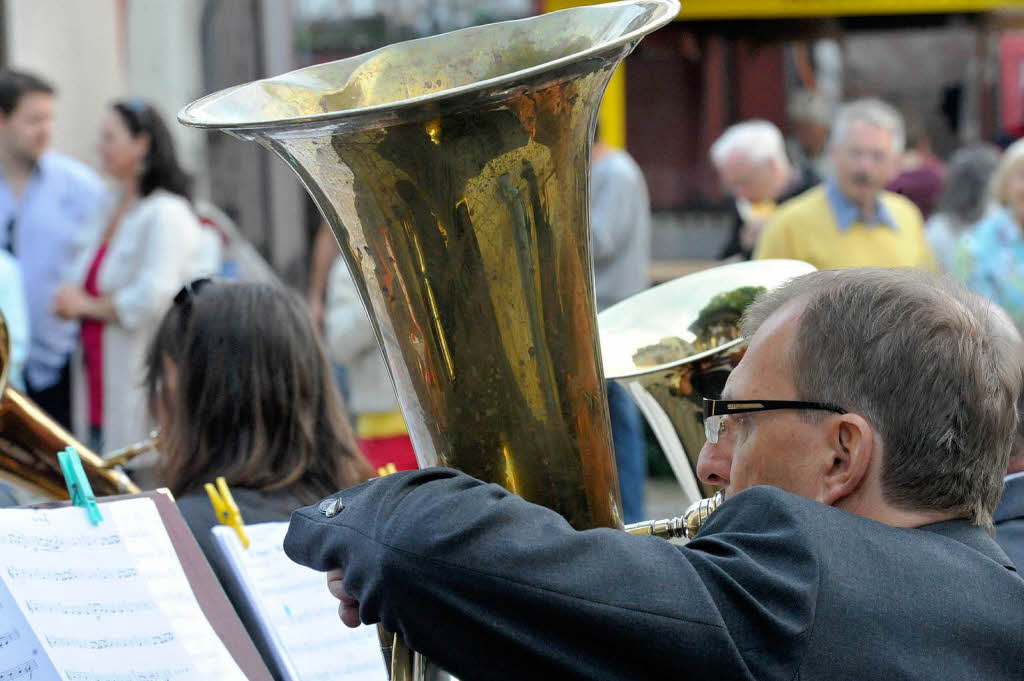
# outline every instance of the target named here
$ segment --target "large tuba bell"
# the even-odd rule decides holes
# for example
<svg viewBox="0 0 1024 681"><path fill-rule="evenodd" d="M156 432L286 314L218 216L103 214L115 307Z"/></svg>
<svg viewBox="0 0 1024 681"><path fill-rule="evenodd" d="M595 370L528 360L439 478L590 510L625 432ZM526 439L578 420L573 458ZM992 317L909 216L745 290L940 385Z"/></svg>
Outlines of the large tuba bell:
<svg viewBox="0 0 1024 681"><path fill-rule="evenodd" d="M57 453L71 445L79 452L83 467L96 495L136 493L140 490L123 472L107 464L96 454L79 442L33 402L8 384L11 353L10 339L6 322L0 312L0 477L36 495L51 499L67 499L68 495L65 481L58 462Z"/></svg>
<svg viewBox="0 0 1024 681"><path fill-rule="evenodd" d="M616 380L628 390L653 430L681 486L687 503L698 504L703 497L710 497L714 490L699 482L696 475L697 459L705 441L702 417L702 399L718 399L729 374L742 357L747 345L739 333L740 314L759 292L773 288L791 279L816 269L810 264L794 260L761 260L721 266L679 278L632 296L598 315L605 377Z"/></svg>
<svg viewBox="0 0 1024 681"><path fill-rule="evenodd" d="M616 66L647 33L670 21L680 8L676 0L646 0L589 6L397 44L367 54L228 89L188 105L178 116L185 125L222 129L276 151L299 175L334 232L382 346L420 466L453 466L560 512L576 527L621 526L618 489L598 347L590 247L588 186L591 139L601 96ZM434 674L417 658L416 678ZM410 673L404 662L394 677Z"/></svg>

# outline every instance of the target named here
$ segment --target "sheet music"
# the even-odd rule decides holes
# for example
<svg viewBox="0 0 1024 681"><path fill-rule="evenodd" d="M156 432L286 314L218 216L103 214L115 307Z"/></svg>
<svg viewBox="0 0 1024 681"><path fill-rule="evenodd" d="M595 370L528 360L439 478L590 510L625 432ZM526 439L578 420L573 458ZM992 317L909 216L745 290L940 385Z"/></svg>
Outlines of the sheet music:
<svg viewBox="0 0 1024 681"><path fill-rule="evenodd" d="M152 499L138 498L102 504L103 522L92 527L83 508L35 509L6 509L0 512L0 580L8 597L0 622L9 622L8 611L21 611L25 625L17 626L19 637L11 645L34 639L41 654L34 659L40 667L26 675L4 677L6 667L0 664L0 681L56 680L71 681L200 681L208 679L243 681L245 677L201 611ZM48 675L42 671L47 655L56 669Z"/></svg>
<svg viewBox="0 0 1024 681"><path fill-rule="evenodd" d="M44 652L41 644L28 624L12 596L0 580L0 681L47 681L61 678Z"/></svg>
<svg viewBox="0 0 1024 681"><path fill-rule="evenodd" d="M223 525L212 529L215 542L225 554L242 588L260 619L260 623L272 644L282 673L291 681L385 681L387 676L375 627L366 626L350 629L341 624L338 614L338 601L329 594L323 574L292 562L282 550L288 522L247 525L245 529L251 543L248 549L243 548L234 530Z"/></svg>

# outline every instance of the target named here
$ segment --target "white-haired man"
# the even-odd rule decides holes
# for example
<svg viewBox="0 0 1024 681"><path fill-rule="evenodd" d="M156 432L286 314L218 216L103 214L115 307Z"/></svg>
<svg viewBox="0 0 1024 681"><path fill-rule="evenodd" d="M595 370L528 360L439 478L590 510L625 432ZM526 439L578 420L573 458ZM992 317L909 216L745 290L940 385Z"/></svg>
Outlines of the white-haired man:
<svg viewBox="0 0 1024 681"><path fill-rule="evenodd" d="M740 254L748 260L760 234L778 205L817 184L820 179L813 173L790 163L786 153L784 138L776 126L766 120L750 120L729 127L711 146L710 155L723 187L735 200L732 237L719 257L725 258Z"/></svg>
<svg viewBox="0 0 1024 681"><path fill-rule="evenodd" d="M905 139L903 119L893 107L877 99L863 99L844 105L838 113L830 146L832 175L821 185L782 206L762 233L754 254L754 258L792 258L807 261L822 270L863 266L936 268L933 256L925 239L921 213L908 199L883 190L896 174Z"/></svg>

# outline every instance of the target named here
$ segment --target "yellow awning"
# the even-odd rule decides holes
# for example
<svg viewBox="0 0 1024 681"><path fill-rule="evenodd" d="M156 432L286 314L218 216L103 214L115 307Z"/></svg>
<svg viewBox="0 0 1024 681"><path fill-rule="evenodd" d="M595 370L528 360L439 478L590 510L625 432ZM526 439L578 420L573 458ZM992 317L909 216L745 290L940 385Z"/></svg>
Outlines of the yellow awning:
<svg viewBox="0 0 1024 681"><path fill-rule="evenodd" d="M981 12L1003 9L1020 8L1024 2L1008 0L681 0L682 7L677 19L684 20L715 19L744 19L870 15ZM600 4L599 0L544 0L544 11L551 11L590 4Z"/></svg>

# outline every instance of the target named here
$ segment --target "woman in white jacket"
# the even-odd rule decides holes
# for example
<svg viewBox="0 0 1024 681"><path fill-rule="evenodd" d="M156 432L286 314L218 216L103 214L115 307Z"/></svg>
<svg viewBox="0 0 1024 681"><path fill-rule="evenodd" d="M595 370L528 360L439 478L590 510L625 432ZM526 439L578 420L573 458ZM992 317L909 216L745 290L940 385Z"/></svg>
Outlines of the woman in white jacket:
<svg viewBox="0 0 1024 681"><path fill-rule="evenodd" d="M210 273L218 266L204 253L199 223L189 201L189 178L178 164L169 131L153 107L136 98L115 103L104 122L98 147L105 171L117 185L84 234L83 246L69 269L53 303L55 310L61 317L81 319L82 348L73 369L73 408L76 433L96 449L111 449L129 445L145 437L151 428L146 415L142 368L147 343L176 292L194 277Z"/></svg>

